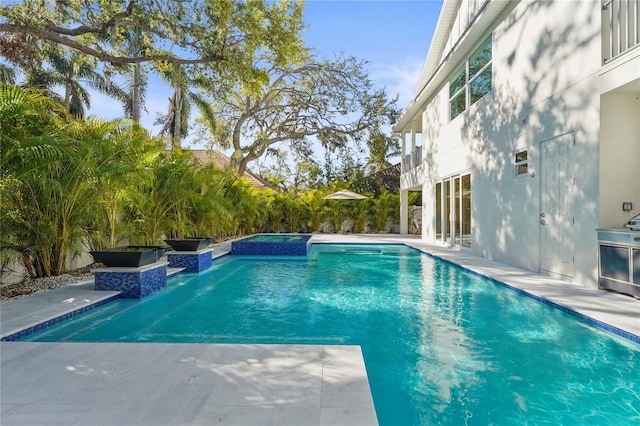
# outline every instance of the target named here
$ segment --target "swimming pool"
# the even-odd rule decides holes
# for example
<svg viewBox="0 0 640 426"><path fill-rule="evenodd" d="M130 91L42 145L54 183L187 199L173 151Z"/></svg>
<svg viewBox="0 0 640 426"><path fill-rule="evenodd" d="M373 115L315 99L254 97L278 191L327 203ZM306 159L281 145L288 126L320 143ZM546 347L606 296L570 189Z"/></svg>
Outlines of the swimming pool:
<svg viewBox="0 0 640 426"><path fill-rule="evenodd" d="M315 245L307 258L241 257L228 256L217 261L208 272L171 277L165 290L141 300L120 300L26 339L33 341L83 341L361 344L379 420L381 425L430 424L633 424L639 422L640 385L640 346L591 326L566 313L534 301L466 271L404 246L384 245Z"/></svg>

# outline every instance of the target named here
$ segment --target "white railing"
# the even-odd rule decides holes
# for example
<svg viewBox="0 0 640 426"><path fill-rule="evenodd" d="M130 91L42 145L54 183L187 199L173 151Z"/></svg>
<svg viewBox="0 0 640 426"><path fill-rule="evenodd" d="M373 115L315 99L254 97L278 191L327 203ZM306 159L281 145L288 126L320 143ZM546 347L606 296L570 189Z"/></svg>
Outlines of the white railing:
<svg viewBox="0 0 640 426"><path fill-rule="evenodd" d="M402 159L402 173L407 172L419 166L422 162L422 147L418 146L409 154L405 155Z"/></svg>
<svg viewBox="0 0 640 426"><path fill-rule="evenodd" d="M602 17L603 59L603 64L633 48L640 44L640 0L604 0L602 8L603 12Z"/></svg>

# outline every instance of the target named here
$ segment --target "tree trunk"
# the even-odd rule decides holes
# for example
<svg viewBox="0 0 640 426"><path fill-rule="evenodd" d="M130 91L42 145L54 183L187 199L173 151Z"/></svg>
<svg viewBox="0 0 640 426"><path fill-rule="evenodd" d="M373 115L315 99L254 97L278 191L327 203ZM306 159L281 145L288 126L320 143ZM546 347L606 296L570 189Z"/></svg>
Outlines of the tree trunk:
<svg viewBox="0 0 640 426"><path fill-rule="evenodd" d="M142 85L141 77L141 73L140 64L135 64L133 72L133 84L132 103L132 107L131 112L133 121L135 126L139 126L140 121L141 109L141 83Z"/></svg>
<svg viewBox="0 0 640 426"><path fill-rule="evenodd" d="M36 273L33 266L32 262L29 256L28 255L23 253L22 255L23 263L28 274L29 274L30 278L36 278Z"/></svg>
<svg viewBox="0 0 640 426"><path fill-rule="evenodd" d="M174 148L179 150L181 147L181 131L183 110L182 93L181 88L179 85L175 87L174 102L174 120L172 140L172 144Z"/></svg>
<svg viewBox="0 0 640 426"><path fill-rule="evenodd" d="M69 114L70 110L70 102L71 94L70 83L67 81L65 84L65 109Z"/></svg>

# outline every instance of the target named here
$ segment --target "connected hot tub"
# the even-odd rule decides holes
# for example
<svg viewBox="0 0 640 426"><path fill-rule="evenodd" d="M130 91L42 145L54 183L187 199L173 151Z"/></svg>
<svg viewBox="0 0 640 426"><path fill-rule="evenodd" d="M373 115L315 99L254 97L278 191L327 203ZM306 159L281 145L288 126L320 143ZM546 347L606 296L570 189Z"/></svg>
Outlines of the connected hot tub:
<svg viewBox="0 0 640 426"><path fill-rule="evenodd" d="M259 234L231 242L231 255L263 255L268 256L272 255L289 256L306 256L311 245L311 241L312 235L306 234Z"/></svg>

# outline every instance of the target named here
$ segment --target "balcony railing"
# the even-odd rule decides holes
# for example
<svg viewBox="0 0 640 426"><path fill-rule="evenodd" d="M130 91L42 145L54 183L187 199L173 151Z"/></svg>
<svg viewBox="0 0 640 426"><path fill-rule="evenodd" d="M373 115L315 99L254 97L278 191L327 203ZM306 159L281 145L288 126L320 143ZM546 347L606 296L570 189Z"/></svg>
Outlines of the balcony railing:
<svg viewBox="0 0 640 426"><path fill-rule="evenodd" d="M603 7L602 23L603 49L603 63L607 63L614 58L639 45L640 43L640 0L604 0Z"/></svg>
<svg viewBox="0 0 640 426"><path fill-rule="evenodd" d="M402 159L402 173L407 172L420 165L422 161L422 147L418 146L409 154L405 155Z"/></svg>

